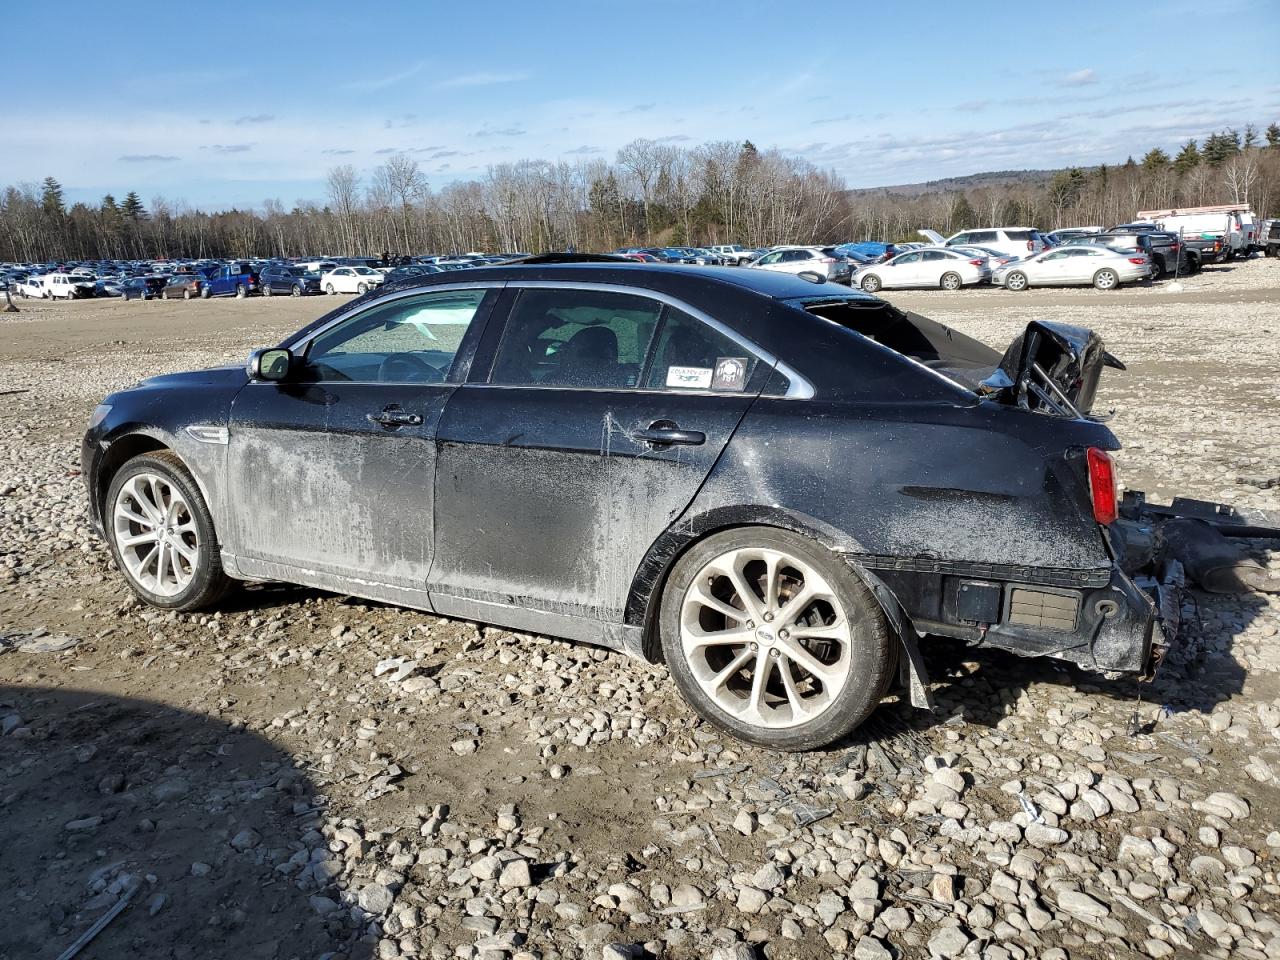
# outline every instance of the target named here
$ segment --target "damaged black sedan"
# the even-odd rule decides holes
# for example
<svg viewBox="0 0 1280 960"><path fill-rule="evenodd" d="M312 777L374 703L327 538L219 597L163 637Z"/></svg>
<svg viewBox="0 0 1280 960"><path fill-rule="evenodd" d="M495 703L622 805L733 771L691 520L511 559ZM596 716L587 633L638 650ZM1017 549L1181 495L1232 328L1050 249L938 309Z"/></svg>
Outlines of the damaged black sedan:
<svg viewBox="0 0 1280 960"><path fill-rule="evenodd" d="M522 630L604 645L667 664L681 692L699 714L736 737L771 748L808 749L831 743L859 725L900 675L917 703L926 697L920 639L943 635L1110 672L1144 672L1160 639L1157 606L1120 568L1113 433L1089 414L1102 367L1117 364L1088 330L1035 322L1005 354L876 298L812 278L758 272L545 257L514 265L414 278L359 297L238 367L157 377L106 399L96 410L82 448L91 515L135 594L154 606L185 611L211 605L235 581L286 581Z"/></svg>

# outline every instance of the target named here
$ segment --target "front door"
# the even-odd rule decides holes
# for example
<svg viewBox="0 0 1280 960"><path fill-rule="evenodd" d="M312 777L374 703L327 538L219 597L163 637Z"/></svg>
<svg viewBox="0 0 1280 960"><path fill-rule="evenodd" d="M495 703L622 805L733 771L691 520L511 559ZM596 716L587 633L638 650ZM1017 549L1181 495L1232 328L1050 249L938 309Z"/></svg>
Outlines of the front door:
<svg viewBox="0 0 1280 960"><path fill-rule="evenodd" d="M238 395L231 410L227 494L238 502L229 530L220 531L228 551L244 561L245 572L337 589L348 583L352 593L426 605L425 585L434 543L434 475L437 426L448 399L462 381L482 324L498 295L497 287L415 292L375 303L297 345L290 377L283 383L251 382Z"/></svg>
<svg viewBox="0 0 1280 960"><path fill-rule="evenodd" d="M635 572L649 547L688 506L772 369L724 328L655 297L605 288L543 285L508 291L514 302L498 344L495 330L487 334L474 373L449 401L438 432L436 559L431 574L432 603L438 610L485 618L485 604L558 616L562 636L566 617L619 624ZM501 622L504 617L490 606L488 617Z"/></svg>

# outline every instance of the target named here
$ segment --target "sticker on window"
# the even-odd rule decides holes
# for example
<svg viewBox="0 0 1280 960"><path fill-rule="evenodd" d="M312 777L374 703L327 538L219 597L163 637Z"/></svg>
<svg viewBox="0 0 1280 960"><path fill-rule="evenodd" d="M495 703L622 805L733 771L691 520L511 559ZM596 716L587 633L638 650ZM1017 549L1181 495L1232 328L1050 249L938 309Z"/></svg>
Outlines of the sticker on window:
<svg viewBox="0 0 1280 960"><path fill-rule="evenodd" d="M712 382L713 373L712 368L681 366L670 366L667 372L666 383L667 387L674 387L690 389L708 389Z"/></svg>
<svg viewBox="0 0 1280 960"><path fill-rule="evenodd" d="M719 391L742 391L745 387L748 364L748 358L742 357L722 357L717 359L711 383L711 389Z"/></svg>

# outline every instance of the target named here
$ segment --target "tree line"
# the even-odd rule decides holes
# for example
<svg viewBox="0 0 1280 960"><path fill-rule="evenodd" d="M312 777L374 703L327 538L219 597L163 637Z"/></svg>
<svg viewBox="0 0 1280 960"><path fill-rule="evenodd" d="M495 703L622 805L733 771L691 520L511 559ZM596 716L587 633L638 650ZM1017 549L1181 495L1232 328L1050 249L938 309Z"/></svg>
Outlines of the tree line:
<svg viewBox="0 0 1280 960"><path fill-rule="evenodd" d="M288 209L272 198L259 209L208 211L153 196L146 205L136 191L103 197L99 204L65 203L62 185L52 176L39 183L10 186L0 194L0 261L31 262L77 259L125 259L441 253L479 251L609 250L620 246L805 243L914 239L917 228L932 227L946 234L971 227L1018 223L1048 229L1073 225L1107 225L1132 219L1138 210L1229 202L1250 204L1261 217L1280 211L1280 125L1272 122L1261 135L1253 125L1186 142L1173 157L1157 147L1121 165L1063 169L1041 181L904 195L886 190L848 190L840 176L778 150L761 150L749 141L707 143L690 148L638 138L618 151L612 162L601 159L573 163L530 160L491 166L480 179L454 182L434 191L413 157L399 153L365 175L348 164L328 170L324 201L301 201Z"/></svg>

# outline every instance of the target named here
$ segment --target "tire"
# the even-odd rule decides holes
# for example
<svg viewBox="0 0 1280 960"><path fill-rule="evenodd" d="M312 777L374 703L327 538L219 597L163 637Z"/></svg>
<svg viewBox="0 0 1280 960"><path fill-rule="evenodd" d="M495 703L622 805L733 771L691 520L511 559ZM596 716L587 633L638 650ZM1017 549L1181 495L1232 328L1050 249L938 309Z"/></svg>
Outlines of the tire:
<svg viewBox="0 0 1280 960"><path fill-rule="evenodd" d="M206 285L201 288L200 295L202 299L207 299L211 298L212 294L211 287Z"/></svg>
<svg viewBox="0 0 1280 960"><path fill-rule="evenodd" d="M357 292L360 296L368 292L368 285L364 283L359 283L357 286Z"/></svg>
<svg viewBox="0 0 1280 960"><path fill-rule="evenodd" d="M1151 279L1159 279L1166 275L1169 271L1165 259L1161 257L1154 257L1153 262L1155 269Z"/></svg>
<svg viewBox="0 0 1280 960"><path fill-rule="evenodd" d="M161 299L168 300L169 298L167 289L163 289L161 293Z"/></svg>
<svg viewBox="0 0 1280 960"><path fill-rule="evenodd" d="M103 522L114 561L135 594L147 604L164 609L190 611L210 606L226 592L232 581L224 574L213 521L196 483L179 458L168 450L143 454L127 461L111 479L103 510ZM146 537L158 524L173 532L163 535L159 541ZM144 538L133 544L127 541L130 536ZM170 544L182 543L182 553Z"/></svg>
<svg viewBox="0 0 1280 960"><path fill-rule="evenodd" d="M675 565L662 592L659 620L662 650L676 685L688 704L711 724L745 742L774 750L797 751L821 748L848 735L877 707L891 677L895 659L890 628L872 593L851 568L813 540L790 531L758 526L727 530L696 543ZM828 619L824 646L819 654L787 634L796 627L785 603L762 610L765 592L792 597L806 585L818 592L797 614L819 623L803 628L813 631ZM726 628L744 639L740 641L697 645L696 640ZM724 572L738 570L737 580L753 592L750 601L743 599ZM763 663L765 681L757 688L756 665ZM722 614L725 609L743 610L742 620ZM828 678L804 671L804 662L827 674ZM759 623L748 616L748 602L762 619ZM797 715L797 701L810 716ZM700 596L712 599L715 607L702 603ZM773 591L763 590L764 583L774 583ZM725 676L735 662L739 668Z"/></svg>
<svg viewBox="0 0 1280 960"><path fill-rule="evenodd" d="M235 289L235 297L238 299L244 299L247 295L247 290L243 284L238 284Z"/></svg>
<svg viewBox="0 0 1280 960"><path fill-rule="evenodd" d="M943 290L954 291L961 289L963 285L961 277L957 274L953 272L949 272L943 275L940 282Z"/></svg>
<svg viewBox="0 0 1280 960"><path fill-rule="evenodd" d="M880 291L882 287L881 279L876 274L868 274L861 279L860 286L863 291L874 294Z"/></svg>
<svg viewBox="0 0 1280 960"><path fill-rule="evenodd" d="M183 300L188 301L191 299L191 292L189 288L185 288L183 292Z"/></svg>
<svg viewBox="0 0 1280 960"><path fill-rule="evenodd" d="M1006 289L1015 292L1020 292L1026 290L1029 286L1029 282L1027 276L1020 271L1013 271L1006 276L1004 285Z"/></svg>
<svg viewBox="0 0 1280 960"><path fill-rule="evenodd" d="M336 292L332 283L330 283L325 285L325 293L328 295L332 295Z"/></svg>
<svg viewBox="0 0 1280 960"><path fill-rule="evenodd" d="M1099 290L1112 290L1119 287L1119 279L1115 271L1108 268L1103 268L1095 273L1093 279L1093 286Z"/></svg>
<svg viewBox="0 0 1280 960"><path fill-rule="evenodd" d="M272 289L269 283L262 284L262 297L268 297L272 296Z"/></svg>
<svg viewBox="0 0 1280 960"><path fill-rule="evenodd" d="M299 285L295 285L291 289L291 296L295 297L299 297L303 295L303 288Z"/></svg>

